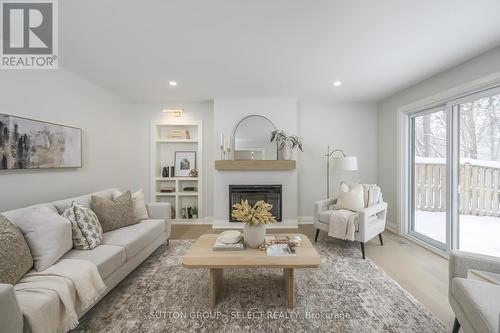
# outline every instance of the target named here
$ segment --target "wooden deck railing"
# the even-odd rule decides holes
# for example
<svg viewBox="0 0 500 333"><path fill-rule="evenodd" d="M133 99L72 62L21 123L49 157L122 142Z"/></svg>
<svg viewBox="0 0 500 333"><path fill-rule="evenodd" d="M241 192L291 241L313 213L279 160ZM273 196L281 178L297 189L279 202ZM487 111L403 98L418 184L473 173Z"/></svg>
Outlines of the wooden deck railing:
<svg viewBox="0 0 500 333"><path fill-rule="evenodd" d="M500 168L491 166L477 165L467 162L460 165L459 197L460 213L464 215L491 216L500 217L500 205L499 201L500 193ZM446 167L444 163L422 163L418 161L415 164L415 175L416 193L415 197L417 210L443 212L446 210Z"/></svg>

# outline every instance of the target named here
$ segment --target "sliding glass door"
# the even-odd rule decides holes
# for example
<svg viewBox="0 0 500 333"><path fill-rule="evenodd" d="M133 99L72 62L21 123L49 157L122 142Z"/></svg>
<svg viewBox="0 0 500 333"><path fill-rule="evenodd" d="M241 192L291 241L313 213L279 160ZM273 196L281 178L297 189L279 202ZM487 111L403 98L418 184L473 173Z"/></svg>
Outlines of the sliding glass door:
<svg viewBox="0 0 500 333"><path fill-rule="evenodd" d="M492 91L466 98L453 105L452 109L459 114L459 194L458 233L458 248L465 251L500 256L500 207L499 203L500 187L500 93L496 94Z"/></svg>
<svg viewBox="0 0 500 333"><path fill-rule="evenodd" d="M446 215L447 199L446 189L447 147L447 119L446 108L444 106L411 115L411 168L410 173L412 178L411 213L410 219L411 221L409 233L440 249L445 250L446 242L447 219Z"/></svg>
<svg viewBox="0 0 500 333"><path fill-rule="evenodd" d="M500 88L495 88L451 101L445 105L409 115L409 172L410 180L408 185L409 195L408 234L442 250L457 249L472 252L500 256Z"/></svg>

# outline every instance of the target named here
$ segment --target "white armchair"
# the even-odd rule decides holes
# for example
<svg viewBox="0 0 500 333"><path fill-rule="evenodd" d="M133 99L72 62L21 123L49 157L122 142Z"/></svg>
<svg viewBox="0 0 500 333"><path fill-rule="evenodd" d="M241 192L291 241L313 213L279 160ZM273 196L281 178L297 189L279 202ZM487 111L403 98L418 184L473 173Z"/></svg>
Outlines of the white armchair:
<svg viewBox="0 0 500 333"><path fill-rule="evenodd" d="M355 233L355 240L360 242L363 259L365 259L365 243L378 235L381 244L383 247L383 241L382 234L385 229L387 210L387 202L381 202L357 211L359 215L358 224L358 228ZM316 229L315 241L317 241L320 230L327 232L329 231L329 224L330 216L334 211L329 207L336 204L337 199L326 199L315 203L314 214L314 225Z"/></svg>
<svg viewBox="0 0 500 333"><path fill-rule="evenodd" d="M500 300L500 286L492 283L467 278L469 269L500 274L500 258L458 251L451 251L449 258L449 301L452 309L455 315L455 321L452 332L457 333L461 326L464 333L474 332L479 333L495 333L500 332L499 328Z"/></svg>

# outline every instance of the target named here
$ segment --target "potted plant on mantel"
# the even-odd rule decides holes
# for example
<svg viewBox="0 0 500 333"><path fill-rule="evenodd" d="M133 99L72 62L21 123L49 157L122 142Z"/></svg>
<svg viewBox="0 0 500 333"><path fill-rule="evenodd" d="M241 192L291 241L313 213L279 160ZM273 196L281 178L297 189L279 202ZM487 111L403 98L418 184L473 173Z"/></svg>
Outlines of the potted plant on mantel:
<svg viewBox="0 0 500 333"><path fill-rule="evenodd" d="M278 149L281 153L281 159L286 160L292 160L293 150L299 148L303 153L302 143L301 138L295 135L288 136L283 130L276 130L271 133L271 137L270 141L272 142L276 141Z"/></svg>
<svg viewBox="0 0 500 333"><path fill-rule="evenodd" d="M272 205L262 200L256 202L253 207L249 205L248 200L241 200L241 203L233 204L232 217L239 221L245 223L244 230L244 240L247 245L252 248L256 248L264 242L265 238L265 224L276 223L276 219L270 212L272 208Z"/></svg>

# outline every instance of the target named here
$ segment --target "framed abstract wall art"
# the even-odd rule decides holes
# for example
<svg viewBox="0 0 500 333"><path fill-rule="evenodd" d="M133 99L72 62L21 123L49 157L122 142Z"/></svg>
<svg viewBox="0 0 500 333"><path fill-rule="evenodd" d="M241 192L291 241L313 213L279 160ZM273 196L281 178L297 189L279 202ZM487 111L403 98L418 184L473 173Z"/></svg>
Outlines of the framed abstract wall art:
<svg viewBox="0 0 500 333"><path fill-rule="evenodd" d="M82 129L42 121L24 118L0 113L0 170L29 169L62 168L78 168L82 167Z"/></svg>
<svg viewBox="0 0 500 333"><path fill-rule="evenodd" d="M191 170L196 168L196 151L175 151L175 177L189 177Z"/></svg>

